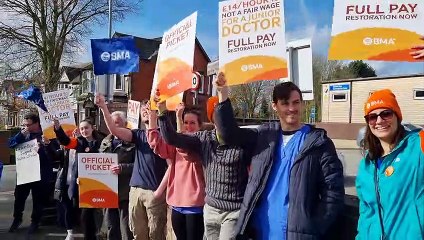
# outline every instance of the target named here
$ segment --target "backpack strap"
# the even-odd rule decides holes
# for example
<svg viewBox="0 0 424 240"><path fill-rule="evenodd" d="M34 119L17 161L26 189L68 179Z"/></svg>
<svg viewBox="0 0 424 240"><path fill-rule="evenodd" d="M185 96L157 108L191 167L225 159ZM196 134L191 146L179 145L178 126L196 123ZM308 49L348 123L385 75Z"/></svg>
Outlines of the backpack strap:
<svg viewBox="0 0 424 240"><path fill-rule="evenodd" d="M424 154L424 130L422 130L421 132L420 130L419 137L420 135L421 149Z"/></svg>

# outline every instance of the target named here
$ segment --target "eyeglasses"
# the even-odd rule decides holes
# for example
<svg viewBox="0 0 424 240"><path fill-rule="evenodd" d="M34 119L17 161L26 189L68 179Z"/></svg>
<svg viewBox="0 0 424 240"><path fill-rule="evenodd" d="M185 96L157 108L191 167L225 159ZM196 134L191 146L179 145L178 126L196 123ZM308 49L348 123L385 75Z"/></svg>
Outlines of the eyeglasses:
<svg viewBox="0 0 424 240"><path fill-rule="evenodd" d="M393 118L394 112L391 110L385 110L377 114L376 113L372 113L365 116L364 117L367 123L373 125L375 124L379 116L380 116L382 120L389 120Z"/></svg>
<svg viewBox="0 0 424 240"><path fill-rule="evenodd" d="M34 123L26 124L24 123L20 126L25 127L30 127L30 126L34 125Z"/></svg>

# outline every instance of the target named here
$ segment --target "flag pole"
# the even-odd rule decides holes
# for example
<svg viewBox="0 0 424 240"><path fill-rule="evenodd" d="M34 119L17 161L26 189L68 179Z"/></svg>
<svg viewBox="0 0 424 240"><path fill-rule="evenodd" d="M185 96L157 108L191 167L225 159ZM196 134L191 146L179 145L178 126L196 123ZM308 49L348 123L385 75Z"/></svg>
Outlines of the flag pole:
<svg viewBox="0 0 424 240"><path fill-rule="evenodd" d="M106 101L109 102L113 102L113 95L114 94L110 93L111 86L110 81L111 79L109 74L107 74L106 77ZM108 37L111 38L112 38L112 0L108 0L109 7L108 5L109 11L109 22Z"/></svg>

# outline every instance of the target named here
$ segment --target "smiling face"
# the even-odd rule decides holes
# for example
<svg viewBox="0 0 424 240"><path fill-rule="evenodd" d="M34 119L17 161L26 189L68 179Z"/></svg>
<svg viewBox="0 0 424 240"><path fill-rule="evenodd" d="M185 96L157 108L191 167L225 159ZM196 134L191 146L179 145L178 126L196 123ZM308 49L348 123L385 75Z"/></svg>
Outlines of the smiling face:
<svg viewBox="0 0 424 240"><path fill-rule="evenodd" d="M190 113L186 113L184 116L184 130L189 133L193 133L199 131L200 129L199 118L196 114Z"/></svg>
<svg viewBox="0 0 424 240"><path fill-rule="evenodd" d="M82 137L87 138L93 137L92 136L93 130L93 126L89 123L85 121L84 121L79 124L79 129Z"/></svg>
<svg viewBox="0 0 424 240"><path fill-rule="evenodd" d="M302 103L300 94L296 91L292 90L294 91L291 91L290 96L287 100L282 100L280 99L276 102L272 103L272 106L278 115L280 120L284 125L291 126L297 126L301 124Z"/></svg>
<svg viewBox="0 0 424 240"><path fill-rule="evenodd" d="M382 108L380 109L376 109L371 112L366 116L366 120L368 124L373 135L374 135L381 140L383 140L386 142L393 142L392 140L395 138L398 127L398 119L396 115L393 111L389 109Z"/></svg>

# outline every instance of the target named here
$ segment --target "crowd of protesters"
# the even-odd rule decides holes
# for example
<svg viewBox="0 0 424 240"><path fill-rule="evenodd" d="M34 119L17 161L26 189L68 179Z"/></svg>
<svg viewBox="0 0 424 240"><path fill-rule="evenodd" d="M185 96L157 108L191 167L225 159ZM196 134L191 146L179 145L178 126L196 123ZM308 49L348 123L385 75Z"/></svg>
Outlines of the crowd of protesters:
<svg viewBox="0 0 424 240"><path fill-rule="evenodd" d="M280 83L274 87L272 95L272 107L280 121L262 124L257 128L241 128L236 124L224 74L220 73L215 83L219 96L208 99L206 116L215 125L213 130L202 130L201 112L198 108L181 105L176 110L176 122L172 122L172 113L166 109L166 101L161 101L159 91L153 102L143 102L140 111L141 129L131 130L125 127L127 122L124 112L110 112L103 96L97 94L95 102L101 111L110 134L102 139L90 120L81 121L71 137L67 136L58 121L54 121L55 141L43 138L38 114L25 115L22 131L10 139L10 147L14 148L21 143L34 139L38 139L41 177L40 181L16 186L13 219L9 232L15 232L21 224L26 198L32 192L33 208L29 233L33 233L38 229L47 192L44 185L52 179L52 162L58 158L61 162L55 185L54 197L58 203L58 212L63 213L63 226L67 231L67 240L73 239L75 225L81 225L85 239L99 239L103 221L107 226L107 239L143 239L164 240L166 236L167 210L171 209L172 228L178 240L216 239L285 239L289 240L330 239L336 223L343 210L344 200L343 166L337 155L334 143L327 135L325 130L301 122L303 107L302 93L296 85L290 82ZM365 140L366 155L360 163L356 184L360 205L357 239L424 239L424 131L406 131L402 124L402 112L393 93L388 88L374 92L364 104L364 119L367 124ZM80 153L99 153L103 152L117 153L119 164L112 167L111 174L118 174L119 196L119 209L78 208L78 170L76 156ZM412 55L424 58L424 47L418 45ZM158 110L152 110L151 106L156 106Z"/></svg>

